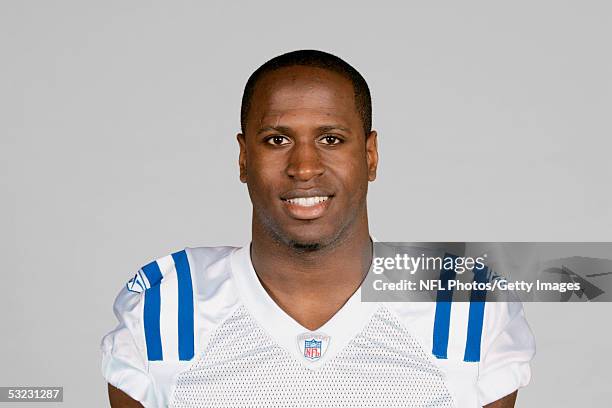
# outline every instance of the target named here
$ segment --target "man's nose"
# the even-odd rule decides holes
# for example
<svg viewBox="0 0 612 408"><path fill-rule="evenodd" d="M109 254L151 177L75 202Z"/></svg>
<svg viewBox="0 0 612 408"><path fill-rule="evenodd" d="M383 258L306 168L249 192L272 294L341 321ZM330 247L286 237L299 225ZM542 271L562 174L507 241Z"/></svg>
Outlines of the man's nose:
<svg viewBox="0 0 612 408"><path fill-rule="evenodd" d="M312 141L308 142L303 141L301 142L297 142L293 147L289 158L289 162L286 171L289 176L300 181L307 181L324 173L324 168L317 148Z"/></svg>

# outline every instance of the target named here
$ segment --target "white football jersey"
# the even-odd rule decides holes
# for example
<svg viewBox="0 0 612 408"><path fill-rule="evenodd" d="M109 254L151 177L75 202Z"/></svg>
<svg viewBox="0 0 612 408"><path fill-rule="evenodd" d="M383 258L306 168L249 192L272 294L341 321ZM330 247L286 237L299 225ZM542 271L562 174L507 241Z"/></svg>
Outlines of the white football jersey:
<svg viewBox="0 0 612 408"><path fill-rule="evenodd" d="M527 384L530 379L530 361L535 351L534 339L519 303L453 302L416 302L392 303L362 302L359 289L327 323L313 332L301 326L276 304L261 285L251 263L249 245L242 248L224 247L189 248L156 260L143 267L119 293L113 308L120 324L102 339L102 371L106 381L148 407L479 407L494 401Z"/></svg>

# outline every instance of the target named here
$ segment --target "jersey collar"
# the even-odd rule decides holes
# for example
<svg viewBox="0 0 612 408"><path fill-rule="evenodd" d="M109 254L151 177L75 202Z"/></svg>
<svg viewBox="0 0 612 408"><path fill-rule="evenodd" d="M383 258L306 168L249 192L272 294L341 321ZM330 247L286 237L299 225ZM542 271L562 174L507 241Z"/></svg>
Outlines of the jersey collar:
<svg viewBox="0 0 612 408"><path fill-rule="evenodd" d="M258 278L252 264L250 254L250 244L233 251L231 258L231 264L232 272L240 297L249 311L268 334L274 340L304 366L310 369L316 369L332 358L346 346L350 340L362 330L378 307L378 302L361 302L361 287L356 291L336 314L320 328L315 331L311 331L301 325L278 306L263 287ZM315 360L305 357L303 343L306 340L322 341L323 354Z"/></svg>

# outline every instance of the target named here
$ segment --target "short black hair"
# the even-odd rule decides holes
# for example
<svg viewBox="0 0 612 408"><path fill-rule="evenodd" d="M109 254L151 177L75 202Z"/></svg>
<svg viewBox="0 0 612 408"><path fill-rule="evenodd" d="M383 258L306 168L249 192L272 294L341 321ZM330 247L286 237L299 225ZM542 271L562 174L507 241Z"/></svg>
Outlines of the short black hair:
<svg viewBox="0 0 612 408"><path fill-rule="evenodd" d="M340 58L332 54L317 50L296 50L278 56L266 62L251 74L245 86L242 98L241 111L241 129L243 134L245 133L247 116L252 102L252 97L257 83L265 74L282 68L294 66L305 66L325 69L340 74L351 81L354 89L355 105L362 119L364 131L367 136L371 130L372 115L371 98L370 91L366 81L358 71L349 64Z"/></svg>

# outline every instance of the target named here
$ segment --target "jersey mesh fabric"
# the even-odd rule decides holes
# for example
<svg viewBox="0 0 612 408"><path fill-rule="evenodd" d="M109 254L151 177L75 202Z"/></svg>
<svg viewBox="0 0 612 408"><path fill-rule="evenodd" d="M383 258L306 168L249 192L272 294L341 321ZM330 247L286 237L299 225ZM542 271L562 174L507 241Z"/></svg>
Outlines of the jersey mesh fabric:
<svg viewBox="0 0 612 408"><path fill-rule="evenodd" d="M393 315L383 307L376 311L361 333L355 336L344 349L318 369L312 370L305 367L288 352L276 344L250 315L245 307L241 306L215 332L206 350L190 368L178 376L172 402L173 407L194 407L198 406L215 407L453 407L452 399L444 383L444 376L420 345L403 327Z"/></svg>

